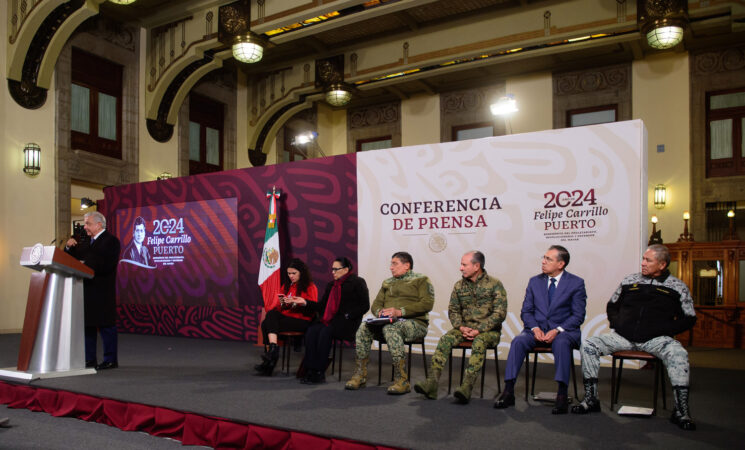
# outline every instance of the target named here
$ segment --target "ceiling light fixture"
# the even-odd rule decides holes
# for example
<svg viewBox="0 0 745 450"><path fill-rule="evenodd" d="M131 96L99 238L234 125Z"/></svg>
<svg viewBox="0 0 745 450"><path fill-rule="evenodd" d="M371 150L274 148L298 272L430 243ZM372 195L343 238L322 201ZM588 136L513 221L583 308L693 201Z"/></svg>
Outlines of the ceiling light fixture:
<svg viewBox="0 0 745 450"><path fill-rule="evenodd" d="M351 91L342 83L337 83L330 85L326 93L326 102L333 106L343 106L349 103L352 97Z"/></svg>
<svg viewBox="0 0 745 450"><path fill-rule="evenodd" d="M261 60L263 56L264 48L260 40L255 34L248 32L247 34L237 37L232 47L232 53L234 58L239 61L245 63L255 63Z"/></svg>
<svg viewBox="0 0 745 450"><path fill-rule="evenodd" d="M344 82L344 55L341 54L330 57L316 60L315 69L316 76L315 83L316 87L321 89L325 94L325 99L328 104L332 106L339 107L347 105L351 101L352 95L352 87L348 84Z"/></svg>
<svg viewBox="0 0 745 450"><path fill-rule="evenodd" d="M270 44L267 40L250 31L251 13L250 0L240 0L226 5L220 6L218 10L218 38L219 42L231 46L233 56L237 61L245 63L255 63L259 61L263 58L264 51Z"/></svg>
<svg viewBox="0 0 745 450"><path fill-rule="evenodd" d="M638 21L641 31L645 36L650 47L657 49L667 49L675 46L682 42L685 28L688 22L688 7L687 0L637 0Z"/></svg>

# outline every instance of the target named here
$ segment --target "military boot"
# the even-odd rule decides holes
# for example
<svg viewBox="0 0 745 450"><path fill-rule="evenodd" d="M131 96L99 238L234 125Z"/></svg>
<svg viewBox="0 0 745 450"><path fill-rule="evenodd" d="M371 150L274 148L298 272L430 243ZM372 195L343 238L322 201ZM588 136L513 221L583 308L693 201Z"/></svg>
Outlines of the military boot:
<svg viewBox="0 0 745 450"><path fill-rule="evenodd" d="M347 381L345 385L345 389L350 390L356 390L366 385L367 375L367 367L369 359L370 358L360 359L355 358L355 370L353 375L351 379Z"/></svg>
<svg viewBox="0 0 745 450"><path fill-rule="evenodd" d="M454 395L458 402L458 403L465 404L469 403L472 394L473 384L478 376L478 372L474 373L466 371L464 379L462 383L459 388L455 390Z"/></svg>
<svg viewBox="0 0 745 450"><path fill-rule="evenodd" d="M387 392L388 394L399 395L409 393L411 389L410 385L406 371L404 358L397 361L394 361L393 365L395 377L394 380L394 384L388 387Z"/></svg>
<svg viewBox="0 0 745 450"><path fill-rule="evenodd" d="M575 414L586 414L592 412L599 412L601 409L598 397L597 378L591 378L589 379L584 379L583 382L585 390L584 398L582 402L572 407L571 412Z"/></svg>
<svg viewBox="0 0 745 450"><path fill-rule="evenodd" d="M677 424L681 429L694 431L696 428L695 424L690 416L688 403L689 393L689 387L685 386L674 386L673 391L675 404L675 408L670 418L671 422Z"/></svg>
<svg viewBox="0 0 745 450"><path fill-rule="evenodd" d="M433 366L430 367L430 376L426 378L426 380L415 383L414 388L417 393L425 395L426 398L436 400L438 395L438 386L439 380L441 373L441 369L438 369Z"/></svg>

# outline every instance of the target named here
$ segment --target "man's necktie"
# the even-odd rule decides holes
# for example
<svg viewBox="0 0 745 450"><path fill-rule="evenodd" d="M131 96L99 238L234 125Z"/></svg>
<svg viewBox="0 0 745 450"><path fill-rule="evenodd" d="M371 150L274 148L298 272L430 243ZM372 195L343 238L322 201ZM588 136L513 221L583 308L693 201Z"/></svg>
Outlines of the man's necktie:
<svg viewBox="0 0 745 450"><path fill-rule="evenodd" d="M549 305L550 307L556 288L556 278L551 277L553 278L550 278L550 284L548 290L548 297Z"/></svg>

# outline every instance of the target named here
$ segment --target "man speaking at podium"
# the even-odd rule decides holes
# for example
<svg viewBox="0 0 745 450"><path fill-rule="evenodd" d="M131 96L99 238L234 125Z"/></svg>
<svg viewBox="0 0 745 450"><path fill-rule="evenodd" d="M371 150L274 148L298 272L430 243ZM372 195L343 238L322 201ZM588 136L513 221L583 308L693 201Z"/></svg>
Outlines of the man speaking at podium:
<svg viewBox="0 0 745 450"><path fill-rule="evenodd" d="M74 238L70 238L66 244L65 251L80 260L94 271L94 278L84 280L84 302L85 348L86 367L94 367L99 370L118 368L116 318L116 275L120 249L120 240L106 230L106 219L100 212L91 212L84 215L84 228L91 241L88 246L82 245ZM97 331L102 335L104 357L102 363L97 365L96 351L97 343Z"/></svg>

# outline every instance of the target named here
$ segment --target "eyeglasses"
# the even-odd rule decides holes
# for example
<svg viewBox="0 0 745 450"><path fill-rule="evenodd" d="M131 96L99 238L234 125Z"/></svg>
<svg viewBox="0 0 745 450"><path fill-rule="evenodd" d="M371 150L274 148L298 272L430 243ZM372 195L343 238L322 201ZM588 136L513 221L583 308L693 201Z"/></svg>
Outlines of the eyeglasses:
<svg viewBox="0 0 745 450"><path fill-rule="evenodd" d="M333 267L331 269L332 272L336 272L340 270L342 270L346 267L341 267L337 268Z"/></svg>

